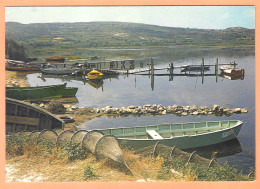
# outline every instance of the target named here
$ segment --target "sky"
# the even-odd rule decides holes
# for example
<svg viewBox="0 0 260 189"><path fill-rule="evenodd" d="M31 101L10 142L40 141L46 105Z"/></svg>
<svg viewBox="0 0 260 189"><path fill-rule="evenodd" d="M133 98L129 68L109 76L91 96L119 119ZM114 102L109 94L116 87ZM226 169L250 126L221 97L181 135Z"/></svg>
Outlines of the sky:
<svg viewBox="0 0 260 189"><path fill-rule="evenodd" d="M5 7L5 18L6 22L10 21L15 22L19 22L24 24L35 23L71 22L82 22L105 21L111 21L128 22L149 24L162 26L207 29L224 29L230 27L243 27L253 29L255 28L255 6L125 6L97 7L92 7Z"/></svg>

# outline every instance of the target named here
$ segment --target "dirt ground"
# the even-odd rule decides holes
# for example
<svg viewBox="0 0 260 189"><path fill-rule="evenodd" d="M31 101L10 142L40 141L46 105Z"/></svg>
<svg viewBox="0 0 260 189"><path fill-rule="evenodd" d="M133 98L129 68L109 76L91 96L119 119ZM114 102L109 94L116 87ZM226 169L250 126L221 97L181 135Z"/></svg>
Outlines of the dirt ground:
<svg viewBox="0 0 260 189"><path fill-rule="evenodd" d="M5 74L5 85L8 87L12 87L16 86L25 87L29 86L28 81L27 83L26 78L27 72L20 72L10 71L6 71Z"/></svg>

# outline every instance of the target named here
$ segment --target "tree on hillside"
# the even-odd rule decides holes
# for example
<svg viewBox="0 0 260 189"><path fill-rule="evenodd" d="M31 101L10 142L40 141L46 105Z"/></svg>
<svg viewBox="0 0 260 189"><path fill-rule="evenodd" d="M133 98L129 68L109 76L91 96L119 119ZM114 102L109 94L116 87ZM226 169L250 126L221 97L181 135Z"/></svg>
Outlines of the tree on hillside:
<svg viewBox="0 0 260 189"><path fill-rule="evenodd" d="M9 59L16 60L26 61L27 60L27 56L25 52L25 48L23 44L19 44L19 43L12 39L6 39L5 44L5 55L8 55L9 57Z"/></svg>

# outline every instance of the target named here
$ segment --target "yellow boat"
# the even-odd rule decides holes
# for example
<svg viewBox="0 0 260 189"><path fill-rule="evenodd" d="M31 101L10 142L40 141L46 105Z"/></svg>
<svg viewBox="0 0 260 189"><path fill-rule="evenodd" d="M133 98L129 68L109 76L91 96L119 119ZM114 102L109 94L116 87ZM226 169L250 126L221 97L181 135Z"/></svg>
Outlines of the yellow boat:
<svg viewBox="0 0 260 189"><path fill-rule="evenodd" d="M93 70L88 73L87 75L89 79L101 79L103 75L102 73L97 71L93 69Z"/></svg>

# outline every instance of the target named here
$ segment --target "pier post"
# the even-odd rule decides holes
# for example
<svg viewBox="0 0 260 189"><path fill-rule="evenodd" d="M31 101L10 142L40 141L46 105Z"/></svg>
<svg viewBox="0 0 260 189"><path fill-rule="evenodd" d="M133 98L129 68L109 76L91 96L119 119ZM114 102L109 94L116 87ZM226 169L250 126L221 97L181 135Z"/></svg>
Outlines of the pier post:
<svg viewBox="0 0 260 189"><path fill-rule="evenodd" d="M217 83L218 71L218 57L216 60L215 67L215 71L216 81Z"/></svg>
<svg viewBox="0 0 260 189"><path fill-rule="evenodd" d="M153 59L151 57L151 75L154 76L154 68Z"/></svg>
<svg viewBox="0 0 260 189"><path fill-rule="evenodd" d="M171 62L170 67L170 75L173 75L173 68L174 70L173 62Z"/></svg>

